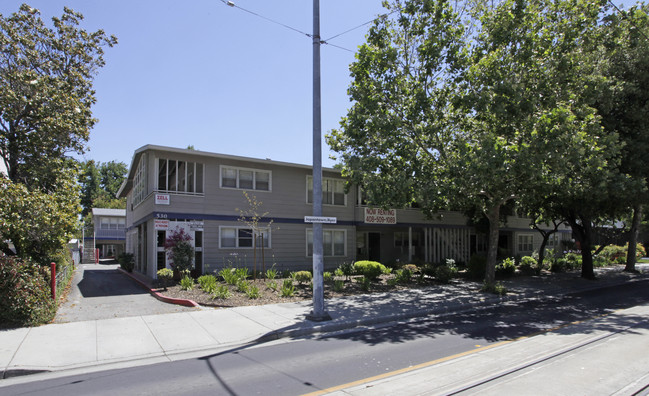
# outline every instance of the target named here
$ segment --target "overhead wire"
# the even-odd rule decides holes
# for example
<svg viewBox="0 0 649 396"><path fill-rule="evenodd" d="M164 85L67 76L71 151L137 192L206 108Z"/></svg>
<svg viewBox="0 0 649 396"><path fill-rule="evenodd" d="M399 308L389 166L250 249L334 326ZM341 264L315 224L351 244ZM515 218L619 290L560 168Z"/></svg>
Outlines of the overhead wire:
<svg viewBox="0 0 649 396"><path fill-rule="evenodd" d="M634 26L637 30L645 39L649 40L649 38L645 32L641 29L631 20L626 16L626 14L621 11L618 7L618 6L613 3L612 0L608 0L608 1L617 11L621 16Z"/></svg>
<svg viewBox="0 0 649 396"><path fill-rule="evenodd" d="M225 0L219 0L228 7L236 8L257 17L291 30L307 37L313 38L313 35L273 19L267 17L255 12L236 5L233 1ZM374 22L375 21L380 18L391 14L397 11L397 9L388 14L383 14L367 22L342 32L324 40L320 40L320 44L328 45L333 47L353 53L354 51L341 46L329 43L328 41L336 38L360 28Z"/></svg>

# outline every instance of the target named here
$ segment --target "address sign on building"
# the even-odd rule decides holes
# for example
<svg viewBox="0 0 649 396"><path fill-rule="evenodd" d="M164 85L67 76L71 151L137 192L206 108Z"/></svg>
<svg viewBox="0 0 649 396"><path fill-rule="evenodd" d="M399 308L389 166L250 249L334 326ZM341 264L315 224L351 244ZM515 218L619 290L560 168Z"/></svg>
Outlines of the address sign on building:
<svg viewBox="0 0 649 396"><path fill-rule="evenodd" d="M365 210L364 222L368 224L396 224L397 222L396 209L391 209L371 208L367 207Z"/></svg>

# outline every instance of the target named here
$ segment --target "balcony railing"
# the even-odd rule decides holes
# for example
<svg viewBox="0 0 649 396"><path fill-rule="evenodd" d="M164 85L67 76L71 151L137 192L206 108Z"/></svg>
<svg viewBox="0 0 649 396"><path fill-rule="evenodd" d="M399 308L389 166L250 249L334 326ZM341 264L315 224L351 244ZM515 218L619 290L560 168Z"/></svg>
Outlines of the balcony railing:
<svg viewBox="0 0 649 396"><path fill-rule="evenodd" d="M125 239L126 234L124 229L99 229L95 231L95 238L100 239Z"/></svg>

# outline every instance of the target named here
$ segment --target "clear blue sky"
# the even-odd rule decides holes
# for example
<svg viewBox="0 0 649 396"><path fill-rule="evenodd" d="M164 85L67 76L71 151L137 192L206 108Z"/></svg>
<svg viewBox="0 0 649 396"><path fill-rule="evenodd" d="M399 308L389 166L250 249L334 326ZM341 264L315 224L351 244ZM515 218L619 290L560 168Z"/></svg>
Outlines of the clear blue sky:
<svg viewBox="0 0 649 396"><path fill-rule="evenodd" d="M84 14L83 29L92 30L102 29L118 38L119 45L106 49L106 65L95 78L97 102L92 111L99 122L91 133L90 150L83 157L103 162L114 160L130 163L134 150L146 144L162 145L183 148L192 145L199 150L305 164L312 164L312 40L307 36L269 22L216 0L34 0L25 2L41 11L41 17L49 22L51 16L61 16L64 5ZM350 82L348 66L354 59L354 53L325 45L321 48L322 66L322 135L336 127L350 105L346 91ZM382 13L381 0L321 0L321 36L326 39L369 21ZM312 0L233 0L236 5L307 33L312 33ZM335 45L354 51L363 41L368 25L329 41ZM0 4L0 13L6 15L15 12L23 1L3 0ZM323 144L323 165L334 166L327 147ZM628 7L636 2L629 0L614 0L615 4Z"/></svg>

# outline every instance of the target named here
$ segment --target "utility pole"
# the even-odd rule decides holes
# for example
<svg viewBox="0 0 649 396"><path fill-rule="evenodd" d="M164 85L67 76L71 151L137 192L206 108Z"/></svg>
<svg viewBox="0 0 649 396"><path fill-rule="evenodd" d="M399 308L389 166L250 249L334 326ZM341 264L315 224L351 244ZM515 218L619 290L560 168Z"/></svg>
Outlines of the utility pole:
<svg viewBox="0 0 649 396"><path fill-rule="evenodd" d="M321 97L320 52L321 43L320 32L320 13L319 0L313 0L313 7L313 217L322 217L322 159L321 136ZM313 321L323 321L331 319L324 306L323 273L323 231L322 223L315 222L313 226L313 310L306 318Z"/></svg>

